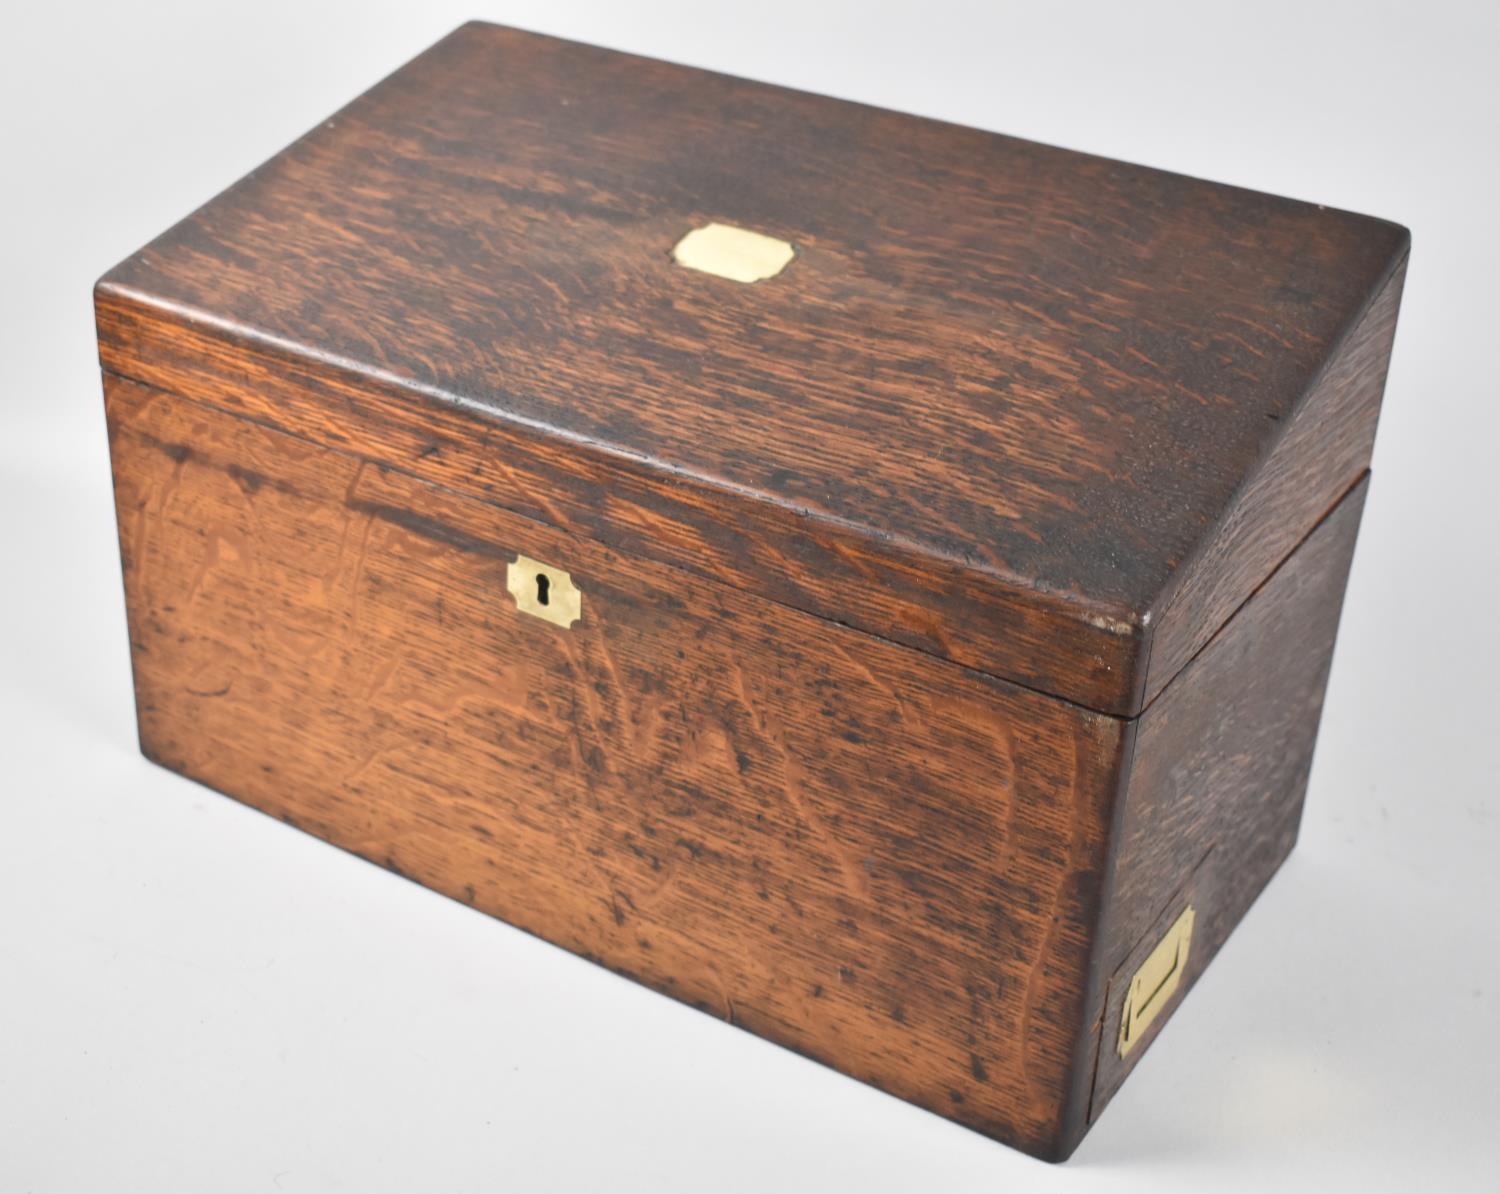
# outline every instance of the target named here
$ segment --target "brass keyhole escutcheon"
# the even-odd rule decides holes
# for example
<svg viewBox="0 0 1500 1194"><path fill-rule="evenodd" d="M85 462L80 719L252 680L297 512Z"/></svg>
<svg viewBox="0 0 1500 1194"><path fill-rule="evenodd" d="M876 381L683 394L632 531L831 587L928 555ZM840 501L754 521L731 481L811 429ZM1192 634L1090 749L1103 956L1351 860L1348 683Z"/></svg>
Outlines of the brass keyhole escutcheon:
<svg viewBox="0 0 1500 1194"><path fill-rule="evenodd" d="M581 593L568 572L542 563L524 555L520 555L507 566L507 588L519 610L564 628L570 628L581 616Z"/></svg>

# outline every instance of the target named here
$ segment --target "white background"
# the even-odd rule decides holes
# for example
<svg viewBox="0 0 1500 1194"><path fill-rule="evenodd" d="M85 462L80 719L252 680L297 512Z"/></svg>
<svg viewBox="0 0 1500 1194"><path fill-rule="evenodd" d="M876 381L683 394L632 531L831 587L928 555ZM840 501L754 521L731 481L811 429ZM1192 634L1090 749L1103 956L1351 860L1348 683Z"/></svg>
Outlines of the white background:
<svg viewBox="0 0 1500 1194"><path fill-rule="evenodd" d="M13 5L0 28L0 1191L513 1191L1500 1190L1500 865L1497 441L1500 6L1489 4L1103 4L655 3L115 3ZM1300 847L1068 1166L1050 1168L657 996L153 767L138 757L89 294L96 276L463 19L478 16L1390 217L1414 229L1414 248L1362 538L1355 563Z"/></svg>

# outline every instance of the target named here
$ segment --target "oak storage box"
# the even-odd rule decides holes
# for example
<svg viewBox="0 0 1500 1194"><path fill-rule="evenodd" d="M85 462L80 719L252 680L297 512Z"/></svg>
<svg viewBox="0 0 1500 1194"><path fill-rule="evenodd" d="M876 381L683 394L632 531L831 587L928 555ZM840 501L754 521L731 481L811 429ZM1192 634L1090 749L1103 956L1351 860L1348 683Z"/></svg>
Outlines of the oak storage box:
<svg viewBox="0 0 1500 1194"><path fill-rule="evenodd" d="M1048 147L485 25L460 29L108 274L95 291L142 744L149 757L323 838L769 1039L1044 1158L1072 1151L1294 843L1392 340L1409 238L1393 224Z"/></svg>

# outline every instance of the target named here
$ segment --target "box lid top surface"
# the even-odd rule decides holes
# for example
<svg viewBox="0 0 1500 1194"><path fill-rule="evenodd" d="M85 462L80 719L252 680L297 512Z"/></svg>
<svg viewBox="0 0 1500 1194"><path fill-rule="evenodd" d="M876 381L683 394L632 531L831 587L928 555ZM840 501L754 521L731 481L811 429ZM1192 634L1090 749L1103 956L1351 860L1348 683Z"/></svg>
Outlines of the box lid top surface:
<svg viewBox="0 0 1500 1194"><path fill-rule="evenodd" d="M969 129L477 23L461 28L104 277L100 293L385 383L639 467L669 485L692 485L787 514L783 539L760 548L815 571L822 527L903 562L868 582L895 588L926 560L943 570L955 601L970 587L1000 589L1085 632L1058 649L1094 652L1105 635L1140 643L1152 616L1263 457L1286 416L1405 253L1405 230L1380 221ZM687 232L717 222L789 241L796 255L776 276L746 284L677 265L671 251ZM1128 704L1018 667L1011 678L1116 712ZM947 653L943 628L930 628L933 649Z"/></svg>

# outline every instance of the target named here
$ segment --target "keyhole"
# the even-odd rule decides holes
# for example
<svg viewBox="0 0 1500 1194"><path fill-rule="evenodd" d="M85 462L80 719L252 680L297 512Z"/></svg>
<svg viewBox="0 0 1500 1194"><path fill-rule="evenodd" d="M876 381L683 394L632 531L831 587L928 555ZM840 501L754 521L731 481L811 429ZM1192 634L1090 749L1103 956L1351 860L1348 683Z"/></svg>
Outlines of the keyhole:
<svg viewBox="0 0 1500 1194"><path fill-rule="evenodd" d="M548 577L543 574L537 574L536 578L537 590L537 600L539 605L544 606L549 605L549 594L550 582Z"/></svg>

